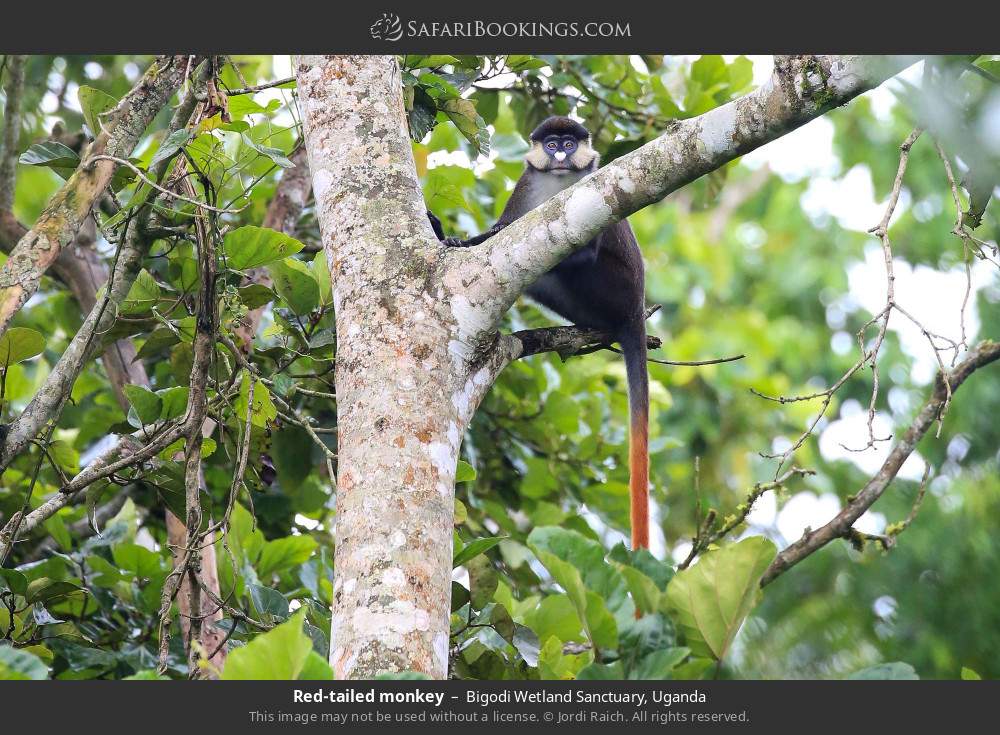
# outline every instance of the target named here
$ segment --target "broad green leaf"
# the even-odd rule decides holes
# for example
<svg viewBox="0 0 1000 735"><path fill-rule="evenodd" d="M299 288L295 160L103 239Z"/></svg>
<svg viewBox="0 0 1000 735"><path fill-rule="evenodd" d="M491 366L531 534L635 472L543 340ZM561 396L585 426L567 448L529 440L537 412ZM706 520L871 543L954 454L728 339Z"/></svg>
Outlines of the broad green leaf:
<svg viewBox="0 0 1000 735"><path fill-rule="evenodd" d="M554 636L550 636L541 647L538 656L538 671L540 679L557 680L563 680L574 679L580 671L592 661L592 657L590 653L576 654L563 654L563 642Z"/></svg>
<svg viewBox="0 0 1000 735"><path fill-rule="evenodd" d="M580 670L576 677L577 680L624 680L624 671L622 661L617 661L610 664L604 664L592 663Z"/></svg>
<svg viewBox="0 0 1000 735"><path fill-rule="evenodd" d="M31 358L43 352L45 345L45 339L41 333L32 329L20 327L10 327L0 338L0 369Z"/></svg>
<svg viewBox="0 0 1000 735"><path fill-rule="evenodd" d="M119 569L130 572L137 577L143 579L152 579L159 575L162 570L162 559L159 555L140 545L126 542L115 545L112 549L112 556Z"/></svg>
<svg viewBox="0 0 1000 735"><path fill-rule="evenodd" d="M261 307L274 300L275 294L271 289L261 284L250 284L238 289L239 300L249 309L255 309Z"/></svg>
<svg viewBox="0 0 1000 735"><path fill-rule="evenodd" d="M676 574L666 589L666 603L672 611L689 647L696 656L709 656L717 660L723 658L745 618L754 605L759 594L759 581L776 554L776 547L770 540L760 536L754 536L703 555L696 564Z"/></svg>
<svg viewBox="0 0 1000 735"><path fill-rule="evenodd" d="M322 250L315 255L311 264L312 271L318 285L320 306L325 306L332 303L332 286L328 263L325 252Z"/></svg>
<svg viewBox="0 0 1000 735"><path fill-rule="evenodd" d="M259 575L263 578L273 573L296 567L306 562L319 545L311 536L300 535L286 537L267 542L264 546L256 566Z"/></svg>
<svg viewBox="0 0 1000 735"><path fill-rule="evenodd" d="M438 108L449 118L472 145L479 155L488 155L490 147L490 135L484 120L477 112L474 101L463 98L445 100Z"/></svg>
<svg viewBox="0 0 1000 735"><path fill-rule="evenodd" d="M920 678L914 669L910 664L902 662L893 662L875 665L855 672L848 676L847 679L854 680L917 680Z"/></svg>
<svg viewBox="0 0 1000 735"><path fill-rule="evenodd" d="M643 613L651 613L659 609L661 594L654 581L641 572L634 568L622 565L619 569L625 580L636 607Z"/></svg>
<svg viewBox="0 0 1000 735"><path fill-rule="evenodd" d="M118 101L103 91L87 86L80 86L78 90L78 101L86 123L95 137L103 130L102 120L99 116L117 106Z"/></svg>
<svg viewBox="0 0 1000 735"><path fill-rule="evenodd" d="M159 300L161 293L161 289L155 278L144 268L139 272L124 301L120 306L120 310L123 314L132 315L148 312Z"/></svg>
<svg viewBox="0 0 1000 735"><path fill-rule="evenodd" d="M259 381L254 382L253 403L251 414L251 424L265 429L277 416L277 410L271 398L270 393L266 385ZM249 400L250 378L245 372L239 393L234 405L236 414L241 422L245 422L247 417L247 409Z"/></svg>
<svg viewBox="0 0 1000 735"><path fill-rule="evenodd" d="M322 681L330 681L334 679L334 676L332 668L324 657L319 655L315 650L311 650L308 655L297 680Z"/></svg>
<svg viewBox="0 0 1000 735"><path fill-rule="evenodd" d="M262 155L268 158L282 168L294 168L295 164L279 149L267 146L256 142L246 133L242 133L241 138L245 144Z"/></svg>
<svg viewBox="0 0 1000 735"><path fill-rule="evenodd" d="M157 391L156 395L161 399L162 405L161 412L159 418L163 420L168 420L182 416L186 411L190 389L181 385Z"/></svg>
<svg viewBox="0 0 1000 735"><path fill-rule="evenodd" d="M259 616L264 617L269 616L273 619L284 620L289 616L289 600L277 590L263 585L252 584L248 586L252 603Z"/></svg>
<svg viewBox="0 0 1000 735"><path fill-rule="evenodd" d="M511 71L520 71L543 68L549 66L548 62L530 55L509 55L506 59L506 64Z"/></svg>
<svg viewBox="0 0 1000 735"><path fill-rule="evenodd" d="M628 678L636 680L663 680L673 678L672 673L674 668L684 660L690 652L689 648L681 647L672 647L650 653L643 658L638 663L629 673Z"/></svg>
<svg viewBox="0 0 1000 735"><path fill-rule="evenodd" d="M285 622L271 630L254 638L244 646L231 651L228 655L222 675L223 680L296 680L305 667L312 648L312 641L302 629L306 611L302 609Z"/></svg>
<svg viewBox="0 0 1000 735"><path fill-rule="evenodd" d="M30 582L24 595L27 603L44 602L63 598L71 594L83 591L81 587L66 581L57 581L47 577L41 577Z"/></svg>
<svg viewBox="0 0 1000 735"><path fill-rule="evenodd" d="M627 585L618 568L605 561L605 549L600 543L574 530L560 527L537 527L529 535L528 542L533 551L544 551L552 554L578 570L585 587L601 596L609 610L615 614L620 624L634 618L634 609L629 600Z"/></svg>
<svg viewBox="0 0 1000 735"><path fill-rule="evenodd" d="M48 668L44 662L34 654L22 649L18 649L4 643L0 643L0 680L44 680L48 678Z"/></svg>
<svg viewBox="0 0 1000 735"><path fill-rule="evenodd" d="M492 599L498 585L499 576L492 562L486 557L482 555L477 555L465 562L470 578L470 601L474 609L485 610Z"/></svg>
<svg viewBox="0 0 1000 735"><path fill-rule="evenodd" d="M446 65L459 63L457 58L451 55L442 54L434 55L408 55L404 57L403 67L406 69L429 68L434 68Z"/></svg>
<svg viewBox="0 0 1000 735"><path fill-rule="evenodd" d="M76 152L63 144L53 141L45 141L31 145L19 158L18 162L24 165L39 166L44 166L54 169L66 179L81 162Z"/></svg>
<svg viewBox="0 0 1000 735"><path fill-rule="evenodd" d="M0 568L0 577L4 582L7 588L11 590L14 594L24 596L27 589L28 581L24 574L14 569Z"/></svg>
<svg viewBox="0 0 1000 735"><path fill-rule="evenodd" d="M471 481L476 479L477 475L475 468L471 465L463 460L459 460L457 466L456 477L455 482L458 483Z"/></svg>
<svg viewBox="0 0 1000 735"><path fill-rule="evenodd" d="M123 392L142 424L147 425L156 421L160 418L163 407L163 401L160 396L146 388L141 386L128 384L123 387Z"/></svg>
<svg viewBox="0 0 1000 735"><path fill-rule="evenodd" d="M282 233L272 229L248 225L234 230L226 234L223 241L223 251L228 267L237 270L247 270L278 261L298 252L304 247L301 242Z"/></svg>
<svg viewBox="0 0 1000 735"><path fill-rule="evenodd" d="M186 128L182 128L171 133L163 142L150 161L148 165L148 169L153 169L156 165L162 161L167 161L176 155L181 149L191 138L192 132Z"/></svg>
<svg viewBox="0 0 1000 735"><path fill-rule="evenodd" d="M961 680L973 681L977 681L983 678L974 670L970 668L966 667L962 667L960 677L961 675Z"/></svg>
<svg viewBox="0 0 1000 735"><path fill-rule="evenodd" d="M481 538L470 542L454 555L453 562L453 567L458 567L473 558L489 550L508 537L506 536L498 536L496 537Z"/></svg>
<svg viewBox="0 0 1000 735"><path fill-rule="evenodd" d="M601 586L613 590L614 599L620 604L620 600L626 595L624 583L619 576L620 591L613 587L602 570L593 570L592 554L581 555L581 552L590 552L589 547L579 541L588 541L579 534L561 529L550 528L536 529L529 535L528 544L540 562L546 567L555 582L564 589L584 624L585 630L595 648L615 648L618 641L617 625L615 619L609 611L606 599L586 586L580 569L597 572L589 578ZM562 553L575 554L573 562L567 561L560 557ZM604 554L600 552L595 564L607 566L603 559ZM560 556L549 549L555 549ZM572 534L575 538L563 534Z"/></svg>
<svg viewBox="0 0 1000 735"><path fill-rule="evenodd" d="M274 287L276 291L296 315L308 314L319 305L319 285L314 274L306 264L294 258L288 258L268 266L268 270L274 283Z"/></svg>

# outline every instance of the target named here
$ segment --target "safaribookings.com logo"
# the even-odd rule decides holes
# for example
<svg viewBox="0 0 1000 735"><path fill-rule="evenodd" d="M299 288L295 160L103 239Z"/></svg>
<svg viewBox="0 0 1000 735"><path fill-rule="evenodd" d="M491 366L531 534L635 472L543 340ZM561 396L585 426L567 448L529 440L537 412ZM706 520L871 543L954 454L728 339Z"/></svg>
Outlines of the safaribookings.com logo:
<svg viewBox="0 0 1000 735"><path fill-rule="evenodd" d="M411 38L518 38L631 37L631 31L629 22L613 21L534 21L512 22L460 21L441 22L409 20L404 24L396 13L383 13L381 17L369 27L371 36L374 40L397 41L404 37Z"/></svg>

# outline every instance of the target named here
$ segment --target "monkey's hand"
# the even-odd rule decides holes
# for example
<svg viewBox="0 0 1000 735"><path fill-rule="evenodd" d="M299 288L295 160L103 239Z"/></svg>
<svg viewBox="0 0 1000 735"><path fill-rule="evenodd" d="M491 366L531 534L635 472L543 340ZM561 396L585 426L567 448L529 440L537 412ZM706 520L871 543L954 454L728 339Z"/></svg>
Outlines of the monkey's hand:
<svg viewBox="0 0 1000 735"><path fill-rule="evenodd" d="M451 237L443 238L442 243L449 247L468 247L467 243L459 237Z"/></svg>

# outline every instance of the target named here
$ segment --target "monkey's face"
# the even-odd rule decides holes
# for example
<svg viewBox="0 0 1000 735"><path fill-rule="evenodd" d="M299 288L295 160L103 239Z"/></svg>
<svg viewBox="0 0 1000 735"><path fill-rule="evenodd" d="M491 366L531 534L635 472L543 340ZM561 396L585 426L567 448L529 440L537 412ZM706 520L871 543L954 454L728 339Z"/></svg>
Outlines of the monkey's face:
<svg viewBox="0 0 1000 735"><path fill-rule="evenodd" d="M562 175L591 170L596 161L597 155L586 139L580 139L572 135L550 135L539 141L535 141L527 157L528 162L536 169L557 175Z"/></svg>

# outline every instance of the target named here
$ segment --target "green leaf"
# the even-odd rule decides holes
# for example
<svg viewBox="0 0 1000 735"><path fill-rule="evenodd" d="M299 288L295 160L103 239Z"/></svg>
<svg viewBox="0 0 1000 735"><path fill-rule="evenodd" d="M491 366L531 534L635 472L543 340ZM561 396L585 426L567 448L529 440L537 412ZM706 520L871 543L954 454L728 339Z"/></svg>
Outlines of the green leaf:
<svg viewBox="0 0 1000 735"><path fill-rule="evenodd" d="M189 388L181 385L157 391L156 395L161 399L162 407L159 418L163 420L168 420L182 416L186 412L189 394Z"/></svg>
<svg viewBox="0 0 1000 735"><path fill-rule="evenodd" d="M305 564L319 545L311 536L300 535L286 537L267 542L264 546L256 566L258 573L262 578L268 575Z"/></svg>
<svg viewBox="0 0 1000 735"><path fill-rule="evenodd" d="M580 670L576 677L577 680L624 680L624 674L623 665L620 660L610 664L603 664L593 663Z"/></svg>
<svg viewBox="0 0 1000 735"><path fill-rule="evenodd" d="M31 145L19 158L18 162L24 165L39 166L45 166L55 170L66 178L81 163L77 153L63 144L53 141L47 141Z"/></svg>
<svg viewBox="0 0 1000 735"><path fill-rule="evenodd" d="M471 465L463 460L458 460L455 482L458 483L471 481L476 479L477 475L475 468Z"/></svg>
<svg viewBox="0 0 1000 735"><path fill-rule="evenodd" d="M620 566L619 568L625 580L636 607L644 614L655 612L660 606L661 594L654 581L644 574L636 569L628 566Z"/></svg>
<svg viewBox="0 0 1000 735"><path fill-rule="evenodd" d="M279 149L267 146L256 142L246 133L241 133L241 137L244 143L251 148L271 160L280 167L285 169L294 168L295 164Z"/></svg>
<svg viewBox="0 0 1000 735"><path fill-rule="evenodd" d="M6 644L0 644L0 680L44 680L48 678L48 668L42 660L32 653L25 650L18 649Z"/></svg>
<svg viewBox="0 0 1000 735"><path fill-rule="evenodd" d="M251 424L265 429L277 416L277 411L266 385L257 380L254 385L253 404L251 415ZM239 395L234 405L237 416L241 422L246 422L249 397L250 378L245 372Z"/></svg>
<svg viewBox="0 0 1000 735"><path fill-rule="evenodd" d="M675 614L675 620L683 632L688 645L696 656L709 656L719 661L726 653L744 619L754 605L759 593L759 581L778 551L772 541L761 536L754 536L703 555L695 565L676 574L667 587L666 602Z"/></svg>
<svg viewBox="0 0 1000 735"><path fill-rule="evenodd" d="M223 251L228 267L237 270L247 270L280 260L300 251L304 247L301 242L282 233L272 229L248 225L227 233L223 241Z"/></svg>
<svg viewBox="0 0 1000 735"><path fill-rule="evenodd" d="M262 617L269 616L273 619L284 620L289 616L289 603L287 598L278 590L261 585L252 584L248 585L252 603L257 613Z"/></svg>
<svg viewBox="0 0 1000 735"><path fill-rule="evenodd" d="M161 293L161 289L155 278L143 267L138 274L120 308L122 314L133 315L148 312L159 300Z"/></svg>
<svg viewBox="0 0 1000 735"><path fill-rule="evenodd" d="M116 107L119 101L102 91L88 86L80 86L78 90L78 101L87 125L95 137L103 130L100 115Z"/></svg>
<svg viewBox="0 0 1000 735"><path fill-rule="evenodd" d="M488 155L490 147L490 136L484 120L478 113L473 101L463 98L445 100L438 107L456 126L462 134L473 146L479 155Z"/></svg>
<svg viewBox="0 0 1000 735"><path fill-rule="evenodd" d="M163 402L160 396L146 388L141 386L128 384L123 387L123 392L142 424L147 425L156 421L160 418L163 407Z"/></svg>
<svg viewBox="0 0 1000 735"><path fill-rule="evenodd" d="M27 579L24 574L14 569L0 568L0 578L13 593L19 595L24 596L26 592L28 583Z"/></svg>
<svg viewBox="0 0 1000 735"><path fill-rule="evenodd" d="M460 566L475 557L489 550L508 537L506 536L492 537L477 539L464 546L459 552L454 555L453 562L453 568Z"/></svg>
<svg viewBox="0 0 1000 735"><path fill-rule="evenodd" d="M115 545L112 549L112 556L116 565L122 570L129 572L141 579L154 579L162 572L162 558L157 554L142 546L132 543L126 542Z"/></svg>
<svg viewBox="0 0 1000 735"><path fill-rule="evenodd" d="M45 339L41 333L32 329L20 327L10 327L0 338L0 369L31 358L43 352L45 345Z"/></svg>
<svg viewBox="0 0 1000 735"><path fill-rule="evenodd" d="M977 681L983 678L974 670L970 668L966 667L962 667L961 672L961 680L972 681Z"/></svg>
<svg viewBox="0 0 1000 735"><path fill-rule="evenodd" d="M153 169L157 164L163 161L168 161L176 155L191 138L193 132L186 128L182 128L173 132L165 139L148 164L148 169Z"/></svg>
<svg viewBox="0 0 1000 735"><path fill-rule="evenodd" d="M458 63L458 59L454 56L442 54L436 55L407 55L404 57L403 68L407 69L428 68L435 68L445 65Z"/></svg>
<svg viewBox="0 0 1000 735"><path fill-rule="evenodd" d="M250 284L238 289L239 300L249 309L256 309L265 305L275 299L275 293L269 288L261 284Z"/></svg>
<svg viewBox="0 0 1000 735"><path fill-rule="evenodd" d="M671 679L673 669L685 659L691 651L686 647L672 647L650 653L643 658L629 673L628 679L639 680L660 680Z"/></svg>
<svg viewBox="0 0 1000 735"><path fill-rule="evenodd" d="M334 679L334 674L332 669L326 659L318 654L315 650L311 650L308 655L297 680L322 681L330 681Z"/></svg>
<svg viewBox="0 0 1000 735"><path fill-rule="evenodd" d="M584 624L585 632L595 648L614 648L618 641L617 624L602 596L586 587L580 569L589 569L593 561L588 555L581 555L575 552L589 551L588 547L579 543L575 536L587 542L579 533L553 528L537 528L529 535L528 545L552 576L553 580L564 589ZM574 555L573 563L560 558L554 551L567 552ZM605 566L602 550L597 561ZM595 576L593 580L599 583L599 577Z"/></svg>
<svg viewBox="0 0 1000 735"><path fill-rule="evenodd" d="M890 662L876 665L862 669L853 673L846 678L850 680L917 680L920 678L914 669L911 665L903 662Z"/></svg>
<svg viewBox="0 0 1000 735"><path fill-rule="evenodd" d="M56 581L48 577L41 577L30 582L24 595L27 603L43 602L63 598L71 594L82 591L81 587L66 581Z"/></svg>
<svg viewBox="0 0 1000 735"><path fill-rule="evenodd" d="M510 70L515 72L533 69L543 68L549 66L548 62L530 55L509 55L506 60L506 64Z"/></svg>
<svg viewBox="0 0 1000 735"><path fill-rule="evenodd" d="M287 258L267 266L276 291L296 315L308 314L319 305L319 285L315 276L306 264L294 258Z"/></svg>
<svg viewBox="0 0 1000 735"><path fill-rule="evenodd" d="M470 601L473 608L479 610L485 610L490 603L497 588L499 580L499 576L491 561L483 555L477 555L465 563L470 579Z"/></svg>
<svg viewBox="0 0 1000 735"><path fill-rule="evenodd" d="M302 609L288 620L269 631L252 639L246 646L231 651L228 655L222 675L222 680L296 680L304 669L312 647L311 639L303 630L306 609Z"/></svg>
<svg viewBox="0 0 1000 735"><path fill-rule="evenodd" d="M311 264L312 271L318 285L320 305L325 306L332 303L332 283L325 251L321 251L316 253Z"/></svg>

